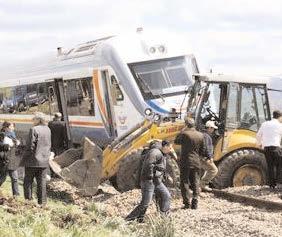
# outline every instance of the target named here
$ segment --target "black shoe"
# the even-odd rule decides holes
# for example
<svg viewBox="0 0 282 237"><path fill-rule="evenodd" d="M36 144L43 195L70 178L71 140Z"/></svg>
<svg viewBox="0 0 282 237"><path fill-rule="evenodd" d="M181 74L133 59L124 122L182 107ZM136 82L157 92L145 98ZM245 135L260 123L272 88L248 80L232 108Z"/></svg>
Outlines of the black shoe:
<svg viewBox="0 0 282 237"><path fill-rule="evenodd" d="M271 184L269 185L270 189L275 189L276 185L277 184Z"/></svg>
<svg viewBox="0 0 282 237"><path fill-rule="evenodd" d="M190 208L190 204L184 204L184 206L180 209L189 209Z"/></svg>
<svg viewBox="0 0 282 237"><path fill-rule="evenodd" d="M139 217L141 218L137 218L137 222L140 223L144 223L144 217Z"/></svg>
<svg viewBox="0 0 282 237"><path fill-rule="evenodd" d="M191 209L197 209L198 207L198 199L193 198L192 201L191 205Z"/></svg>

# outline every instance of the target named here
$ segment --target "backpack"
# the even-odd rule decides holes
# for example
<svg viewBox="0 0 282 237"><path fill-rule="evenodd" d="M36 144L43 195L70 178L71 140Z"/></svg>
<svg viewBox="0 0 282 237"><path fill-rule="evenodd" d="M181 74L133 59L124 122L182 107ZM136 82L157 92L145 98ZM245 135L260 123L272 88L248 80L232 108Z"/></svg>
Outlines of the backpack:
<svg viewBox="0 0 282 237"><path fill-rule="evenodd" d="M9 145L1 143L0 144L0 166L2 167L6 167L8 165L9 161L8 157Z"/></svg>
<svg viewBox="0 0 282 237"><path fill-rule="evenodd" d="M137 178L137 187L140 188L141 179L141 175L143 166L143 164L150 150L150 148L149 147L145 147L142 151L141 153L139 166Z"/></svg>

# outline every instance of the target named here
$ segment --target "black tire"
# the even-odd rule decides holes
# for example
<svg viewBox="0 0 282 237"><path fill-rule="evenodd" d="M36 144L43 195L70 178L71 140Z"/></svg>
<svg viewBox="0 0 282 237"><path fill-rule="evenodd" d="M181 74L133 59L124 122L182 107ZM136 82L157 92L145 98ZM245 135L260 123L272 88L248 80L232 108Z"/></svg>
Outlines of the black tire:
<svg viewBox="0 0 282 237"><path fill-rule="evenodd" d="M121 192L125 192L136 188L140 188L140 184L141 156L142 151L138 151L137 153L129 155L120 161L119 167L115 178L111 178L111 182L116 189ZM166 179L164 182L169 189L174 191L178 189L180 185L180 173L178 165L176 161L172 159L167 159L166 170Z"/></svg>
<svg viewBox="0 0 282 237"><path fill-rule="evenodd" d="M141 151L138 151L138 152L127 156L120 161L119 166L114 184L116 184L114 186L117 190L121 192L125 192L139 187L139 174L141 162Z"/></svg>
<svg viewBox="0 0 282 237"><path fill-rule="evenodd" d="M20 112L24 111L25 107L23 102L20 102L18 106L18 111Z"/></svg>
<svg viewBox="0 0 282 237"><path fill-rule="evenodd" d="M240 168L244 166L248 166L248 165L257 169L261 173L264 183L266 183L267 179L267 165L265 157L263 153L257 150L249 149L244 149L242 150L234 151L223 159L219 164L218 167L218 173L216 177L214 178L213 183L214 187L220 189L229 187L233 187L233 180L235 172Z"/></svg>
<svg viewBox="0 0 282 237"><path fill-rule="evenodd" d="M180 187L180 171L179 167L177 163L174 159L170 158L168 160L167 158L166 171L166 176L165 185L169 188L175 189Z"/></svg>

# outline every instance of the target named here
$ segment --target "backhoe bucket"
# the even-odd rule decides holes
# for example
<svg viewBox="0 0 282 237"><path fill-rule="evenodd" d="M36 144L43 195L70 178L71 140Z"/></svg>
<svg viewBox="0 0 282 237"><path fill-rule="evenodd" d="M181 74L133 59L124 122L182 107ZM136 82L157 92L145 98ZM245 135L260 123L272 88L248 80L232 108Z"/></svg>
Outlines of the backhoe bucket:
<svg viewBox="0 0 282 237"><path fill-rule="evenodd" d="M50 159L49 164L53 171L67 182L72 185L76 187L82 195L86 196L90 196L95 195L98 189L100 182L102 174L102 152L101 148L87 138L85 138L83 144L83 148L75 149L72 148L64 152L60 155L55 157L54 159Z"/></svg>

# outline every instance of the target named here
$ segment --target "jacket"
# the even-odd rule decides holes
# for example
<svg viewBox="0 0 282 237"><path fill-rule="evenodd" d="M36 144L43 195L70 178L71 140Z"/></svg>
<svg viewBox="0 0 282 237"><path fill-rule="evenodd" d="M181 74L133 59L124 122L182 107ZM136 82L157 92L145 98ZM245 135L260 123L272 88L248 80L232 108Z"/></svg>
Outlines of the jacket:
<svg viewBox="0 0 282 237"><path fill-rule="evenodd" d="M158 182L162 181L163 177L166 167L166 158L160 149L156 144L155 146L151 147L149 151L148 151L144 160L142 164L141 173L141 180L153 180Z"/></svg>
<svg viewBox="0 0 282 237"><path fill-rule="evenodd" d="M60 153L63 151L67 148L67 135L66 124L64 121L60 121L54 120L55 121L50 121L48 124L49 129L50 127L51 133L51 150L57 154L55 155L59 155L56 153Z"/></svg>
<svg viewBox="0 0 282 237"><path fill-rule="evenodd" d="M214 148L212 138L207 132L202 133L204 134L204 140L206 155L206 159L211 159L213 158Z"/></svg>
<svg viewBox="0 0 282 237"><path fill-rule="evenodd" d="M21 159L19 159L21 158L16 156L16 149L17 143L18 141L14 132L5 132L5 136L4 143L8 144L9 146L9 151L7 152L8 158L8 164L7 169L10 170L15 170L19 167Z"/></svg>
<svg viewBox="0 0 282 237"><path fill-rule="evenodd" d="M179 134L176 138L175 140L175 144L180 145L181 145L180 166L188 168L200 168L200 162L201 156L206 156L206 153L204 143L204 138L203 134L199 132L194 128L187 128Z"/></svg>
<svg viewBox="0 0 282 237"><path fill-rule="evenodd" d="M27 167L38 167L45 168L49 166L49 160L51 149L51 132L48 126L44 125L38 125L31 128L29 133L29 137L27 143L26 149L24 155L24 166Z"/></svg>

